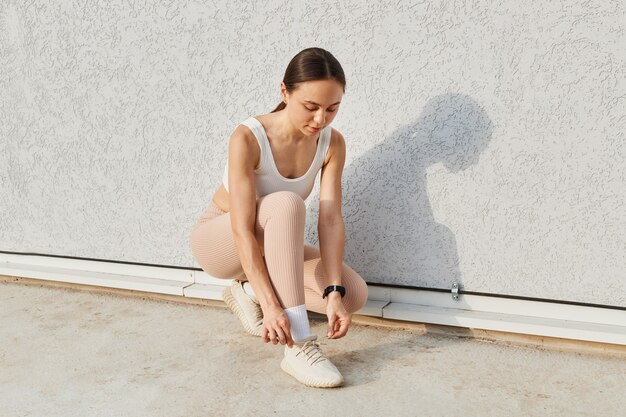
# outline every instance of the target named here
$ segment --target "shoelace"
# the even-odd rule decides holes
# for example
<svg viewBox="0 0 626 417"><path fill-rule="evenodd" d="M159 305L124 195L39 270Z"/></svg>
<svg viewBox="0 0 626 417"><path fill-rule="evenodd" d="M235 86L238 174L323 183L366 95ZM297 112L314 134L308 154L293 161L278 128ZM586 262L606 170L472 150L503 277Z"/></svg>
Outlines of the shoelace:
<svg viewBox="0 0 626 417"><path fill-rule="evenodd" d="M300 347L300 351L296 353L296 356L300 355L300 353L304 353L307 358L307 362L311 361L310 365L312 365L319 361L327 360L320 348L319 343L315 340L308 340Z"/></svg>

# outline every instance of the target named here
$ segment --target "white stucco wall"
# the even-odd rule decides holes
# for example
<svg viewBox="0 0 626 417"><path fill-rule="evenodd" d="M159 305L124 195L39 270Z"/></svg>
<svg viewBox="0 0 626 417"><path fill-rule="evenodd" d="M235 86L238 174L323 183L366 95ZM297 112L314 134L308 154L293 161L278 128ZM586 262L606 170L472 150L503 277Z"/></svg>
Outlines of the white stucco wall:
<svg viewBox="0 0 626 417"><path fill-rule="evenodd" d="M472 2L344 1L293 2L91 1L1 1L0 10L0 250L193 267L188 233L220 183L230 131L248 116L270 112L280 100L279 86L285 67L293 55L305 47L320 46L332 52L344 66L348 88L334 126L343 133L349 146L344 176L345 260L369 282L441 288L460 282L465 290L622 306L626 306L626 115L624 1L476 1ZM316 244L317 186L308 201L307 242Z"/></svg>

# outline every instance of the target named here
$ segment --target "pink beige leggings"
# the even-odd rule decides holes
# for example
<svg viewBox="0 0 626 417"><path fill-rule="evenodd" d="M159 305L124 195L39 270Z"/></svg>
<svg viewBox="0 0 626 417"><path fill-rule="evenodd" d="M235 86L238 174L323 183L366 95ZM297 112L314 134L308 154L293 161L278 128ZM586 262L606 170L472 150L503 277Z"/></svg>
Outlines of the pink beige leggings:
<svg viewBox="0 0 626 417"><path fill-rule="evenodd" d="M257 212L255 224L255 233L270 279L282 308L288 308L304 304L308 310L323 314L326 312L326 299L322 298L323 290L330 284L321 260L319 249L304 244L304 234L306 215L305 203L299 195L289 190L272 193L257 199ZM205 272L215 278L246 280L231 229L230 215L211 202L193 228L191 235L191 247L193 255ZM342 267L341 281L346 290L345 296L342 300L347 311L352 313L363 307L368 297L367 285L361 276L344 263Z"/></svg>

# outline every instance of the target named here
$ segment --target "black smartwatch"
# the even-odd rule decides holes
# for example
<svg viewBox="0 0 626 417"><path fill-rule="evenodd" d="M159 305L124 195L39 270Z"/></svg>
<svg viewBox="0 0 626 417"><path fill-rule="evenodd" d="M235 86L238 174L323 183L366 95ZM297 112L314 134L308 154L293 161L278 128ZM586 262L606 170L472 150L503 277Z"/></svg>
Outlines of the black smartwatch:
<svg viewBox="0 0 626 417"><path fill-rule="evenodd" d="M335 291L339 291L341 295L342 299L345 295L345 289L343 286L337 285L331 285L325 288L323 295L323 298L325 298L330 292Z"/></svg>

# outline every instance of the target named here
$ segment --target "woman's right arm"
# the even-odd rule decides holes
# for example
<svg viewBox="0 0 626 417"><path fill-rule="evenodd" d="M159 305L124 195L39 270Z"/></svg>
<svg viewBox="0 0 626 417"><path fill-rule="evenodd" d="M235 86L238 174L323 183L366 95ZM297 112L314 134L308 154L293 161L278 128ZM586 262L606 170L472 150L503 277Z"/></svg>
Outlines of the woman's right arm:
<svg viewBox="0 0 626 417"><path fill-rule="evenodd" d="M258 146L255 138L247 134L241 125L235 129L229 141L228 152L228 173L229 203L231 226L244 272L259 302L264 313L264 325L263 338L266 342L272 338L275 345L277 343L273 336L278 336L280 343L291 345L293 342L291 337L289 321L274 291L256 238L255 227L257 205L256 200L256 189L254 169L258 155Z"/></svg>

